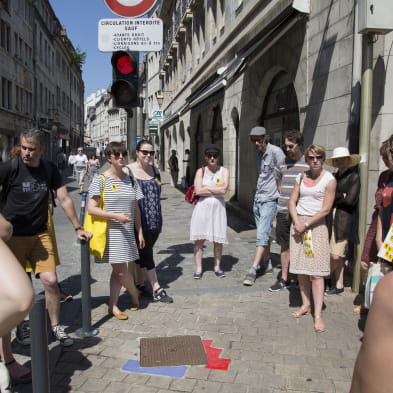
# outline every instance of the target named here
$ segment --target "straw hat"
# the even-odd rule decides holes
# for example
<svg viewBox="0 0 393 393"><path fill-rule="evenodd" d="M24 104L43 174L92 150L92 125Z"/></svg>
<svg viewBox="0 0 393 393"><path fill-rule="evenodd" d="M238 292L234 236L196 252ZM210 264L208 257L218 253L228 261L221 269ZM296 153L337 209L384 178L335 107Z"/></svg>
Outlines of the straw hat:
<svg viewBox="0 0 393 393"><path fill-rule="evenodd" d="M330 166L335 167L333 160L339 158L343 158L347 157L350 158L349 168L359 164L361 160L361 156L356 154L350 154L348 148L344 147L338 147L333 149L333 153L331 157L326 159L325 163Z"/></svg>

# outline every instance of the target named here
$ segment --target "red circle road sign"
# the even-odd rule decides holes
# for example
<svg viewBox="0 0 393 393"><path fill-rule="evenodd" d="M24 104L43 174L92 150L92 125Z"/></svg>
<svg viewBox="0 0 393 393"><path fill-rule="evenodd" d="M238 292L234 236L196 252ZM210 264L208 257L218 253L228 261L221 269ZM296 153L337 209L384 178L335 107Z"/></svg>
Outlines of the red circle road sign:
<svg viewBox="0 0 393 393"><path fill-rule="evenodd" d="M141 16L147 13L155 4L156 0L104 0L109 9L114 13L120 16L127 17L136 17Z"/></svg>

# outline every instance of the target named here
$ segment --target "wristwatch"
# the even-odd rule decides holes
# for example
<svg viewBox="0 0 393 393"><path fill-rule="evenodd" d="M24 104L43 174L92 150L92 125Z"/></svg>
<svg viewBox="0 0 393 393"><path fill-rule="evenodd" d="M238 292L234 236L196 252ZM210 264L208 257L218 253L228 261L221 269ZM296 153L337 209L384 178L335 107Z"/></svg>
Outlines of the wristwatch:
<svg viewBox="0 0 393 393"><path fill-rule="evenodd" d="M82 226L79 226L73 229L76 231L84 229L82 227Z"/></svg>

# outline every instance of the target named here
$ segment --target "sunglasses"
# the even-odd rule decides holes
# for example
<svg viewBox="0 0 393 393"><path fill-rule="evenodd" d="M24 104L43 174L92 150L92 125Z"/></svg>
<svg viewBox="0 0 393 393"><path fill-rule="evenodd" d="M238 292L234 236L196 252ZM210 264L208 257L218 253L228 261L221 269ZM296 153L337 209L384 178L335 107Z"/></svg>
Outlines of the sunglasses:
<svg viewBox="0 0 393 393"><path fill-rule="evenodd" d="M122 156L123 158L127 156L127 152L125 151L123 152L115 152L111 154L117 159L121 158L119 157Z"/></svg>
<svg viewBox="0 0 393 393"><path fill-rule="evenodd" d="M298 144L284 144L284 149L294 149L297 145Z"/></svg>
<svg viewBox="0 0 393 393"><path fill-rule="evenodd" d="M316 161L314 160L321 161L323 160L323 156L319 155L315 156L308 156L307 159L311 161Z"/></svg>
<svg viewBox="0 0 393 393"><path fill-rule="evenodd" d="M206 155L209 159L212 158L217 159L219 155L217 154L219 153L207 153Z"/></svg>
<svg viewBox="0 0 393 393"><path fill-rule="evenodd" d="M155 153L155 152L153 149L152 151L148 150L139 150L142 154L146 156L147 155L149 155L153 157Z"/></svg>

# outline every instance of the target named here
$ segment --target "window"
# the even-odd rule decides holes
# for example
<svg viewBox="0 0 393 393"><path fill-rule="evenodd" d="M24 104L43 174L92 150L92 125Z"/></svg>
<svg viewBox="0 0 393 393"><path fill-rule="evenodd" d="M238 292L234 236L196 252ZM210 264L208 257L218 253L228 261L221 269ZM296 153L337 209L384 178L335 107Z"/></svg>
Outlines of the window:
<svg viewBox="0 0 393 393"><path fill-rule="evenodd" d="M10 27L7 23L2 20L0 22L0 46L6 50L6 51L10 52L11 44L10 45L11 35L11 31Z"/></svg>
<svg viewBox="0 0 393 393"><path fill-rule="evenodd" d="M5 78L3 78L1 79L2 83L2 91L1 104L3 108L11 109L11 105L12 105L11 101L12 97L11 92L12 85L11 81L10 81Z"/></svg>

